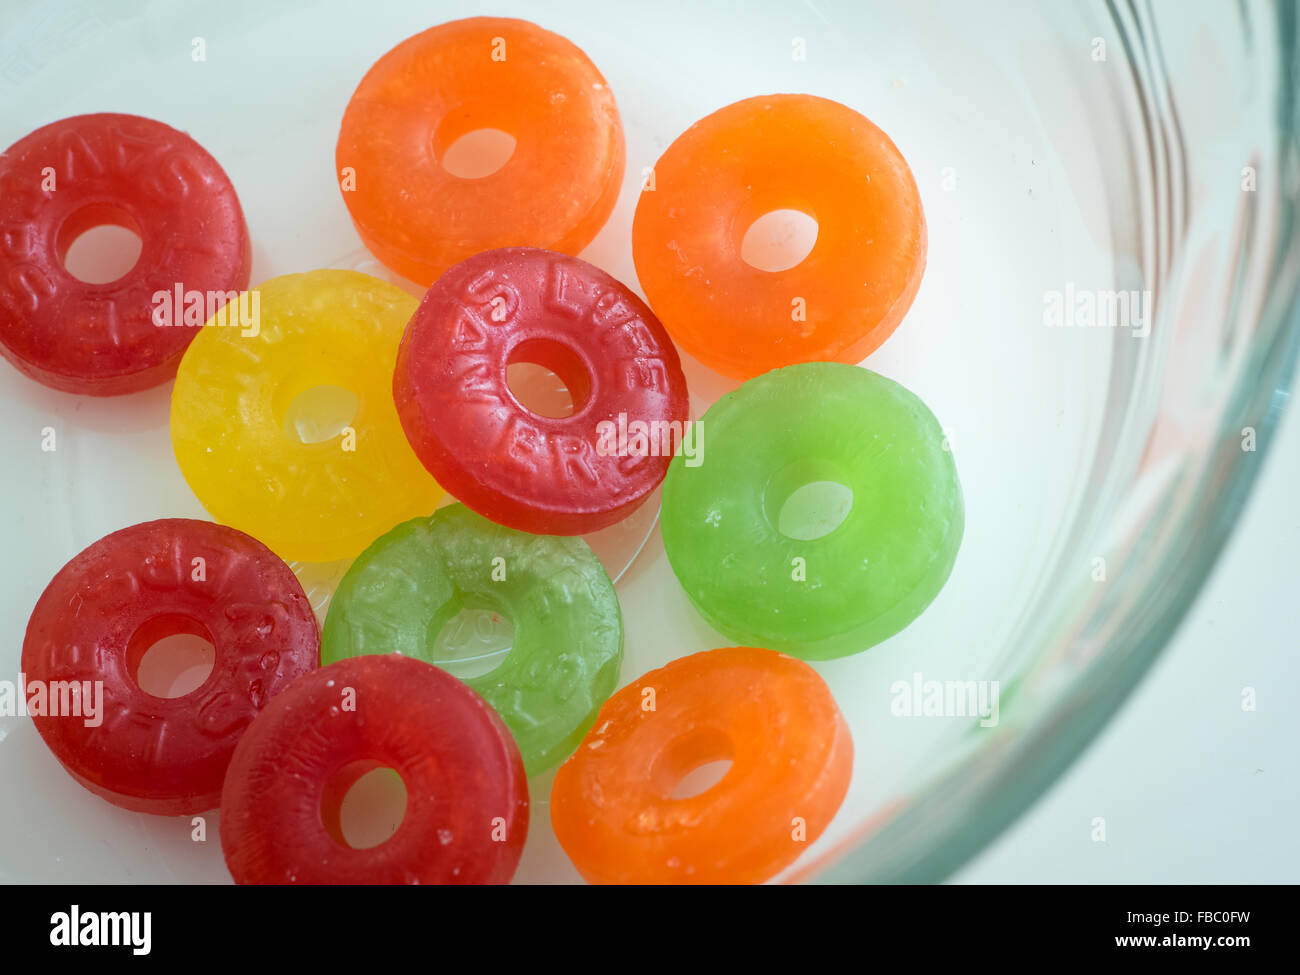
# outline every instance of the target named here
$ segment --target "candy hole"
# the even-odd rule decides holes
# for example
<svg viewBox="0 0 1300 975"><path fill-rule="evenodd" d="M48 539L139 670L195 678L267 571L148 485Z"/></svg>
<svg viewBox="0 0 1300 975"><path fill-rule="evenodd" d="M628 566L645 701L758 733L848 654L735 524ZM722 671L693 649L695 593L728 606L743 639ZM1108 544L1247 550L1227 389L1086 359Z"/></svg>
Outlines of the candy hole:
<svg viewBox="0 0 1300 975"><path fill-rule="evenodd" d="M284 427L287 436L304 444L327 442L340 435L355 417L359 402L357 395L349 390L336 385L318 385L310 388L297 395L290 403L285 412Z"/></svg>
<svg viewBox="0 0 1300 975"><path fill-rule="evenodd" d="M818 460L794 462L773 476L767 486L764 502L765 511L769 521L780 534L797 541L810 541L831 534L846 520L852 510L854 494L834 465Z"/></svg>
<svg viewBox="0 0 1300 975"><path fill-rule="evenodd" d="M186 616L173 614L155 618L142 625L128 641L126 660L129 676L143 692L159 698L178 698L190 693L203 685L211 674L215 663L215 649L207 628L201 622Z"/></svg>
<svg viewBox="0 0 1300 975"><path fill-rule="evenodd" d="M571 391L562 379L552 371L535 363L517 362L507 366L507 383L512 393L524 408L543 417L554 418L570 417L574 411Z"/></svg>
<svg viewBox="0 0 1300 975"><path fill-rule="evenodd" d="M495 128L480 128L466 133L458 138L443 152L440 160L444 169L452 175L464 179L479 179L489 176L503 168L513 155L517 144L516 139L508 133Z"/></svg>
<svg viewBox="0 0 1300 975"><path fill-rule="evenodd" d="M322 795L322 821L331 837L340 844L358 850L374 848L389 840L397 831L406 815L408 799L407 789L399 773L390 767L374 761L357 761L344 766L326 782Z"/></svg>
<svg viewBox="0 0 1300 975"><path fill-rule="evenodd" d="M812 540L828 535L842 524L852 507L853 491L846 486L834 481L816 481L804 485L794 491L781 507L776 527L783 535L796 540Z"/></svg>
<svg viewBox="0 0 1300 975"><path fill-rule="evenodd" d="M675 800L691 798L712 789L722 781L733 766L733 750L730 738L717 729L705 728L686 733L672 740L656 759L650 772L651 782L665 798Z"/></svg>
<svg viewBox="0 0 1300 975"><path fill-rule="evenodd" d="M515 632L513 622L497 609L476 603L461 606L450 618L441 617L434 620L431 629L431 656L435 663L460 680L466 680L490 674L502 664L514 646Z"/></svg>
<svg viewBox="0 0 1300 975"><path fill-rule="evenodd" d="M819 227L815 218L799 210L784 209L771 211L757 218L748 228L742 240L741 256L744 261L756 269L769 272L785 271L799 265L811 252L817 240Z"/></svg>
<svg viewBox="0 0 1300 975"><path fill-rule="evenodd" d="M702 765L683 776L668 797L672 799L687 799L703 793L719 783L730 770L733 764L732 760L719 760Z"/></svg>
<svg viewBox="0 0 1300 975"><path fill-rule="evenodd" d="M513 350L507 361L506 381L512 395L523 408L541 417L559 419L570 417L580 410L589 398L591 381L587 370L578 355L561 343L543 339L524 341Z"/></svg>
<svg viewBox="0 0 1300 975"><path fill-rule="evenodd" d="M128 274L138 262L143 246L142 238L133 229L108 222L87 229L75 236L64 253L63 264L70 275L87 284L107 284L118 280Z"/></svg>

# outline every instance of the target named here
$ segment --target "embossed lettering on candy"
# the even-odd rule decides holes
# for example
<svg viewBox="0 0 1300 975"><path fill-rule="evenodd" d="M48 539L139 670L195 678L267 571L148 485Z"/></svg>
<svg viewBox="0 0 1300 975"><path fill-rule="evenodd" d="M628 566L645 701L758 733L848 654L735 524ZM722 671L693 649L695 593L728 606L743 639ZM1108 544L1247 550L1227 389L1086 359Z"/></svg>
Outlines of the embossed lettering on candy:
<svg viewBox="0 0 1300 975"><path fill-rule="evenodd" d="M676 351L655 315L629 288L596 267L574 257L536 248L506 248L479 254L447 270L427 292L402 341L393 381L394 397L406 436L423 464L448 491L483 516L514 529L540 534L584 534L617 522L635 510L662 480L670 458L660 451L609 450L608 423L622 415L639 423L684 426L688 415L687 389ZM506 379L507 368L518 362L535 363L557 375L570 392L574 407L570 416L548 418L530 410L516 399Z"/></svg>
<svg viewBox="0 0 1300 975"><path fill-rule="evenodd" d="M122 808L164 815L184 815L216 807L225 771L239 737L274 694L318 664L319 640L315 619L296 577L283 562L258 541L231 528L201 521L169 519L139 524L111 534L88 547L59 571L37 601L25 634L20 665L25 678L51 687L100 683L103 689L101 711L94 725L66 712L31 715L39 733L66 770L85 787ZM141 660L155 642L182 633L203 637L214 647L212 672L201 685L183 696L165 699L146 692L137 681Z"/></svg>
<svg viewBox="0 0 1300 975"><path fill-rule="evenodd" d="M214 158L185 134L157 121L132 115L94 114L65 119L39 128L0 154L0 353L26 376L54 389L92 395L117 395L148 388L171 378L185 349L198 331L188 328L157 328L153 322L151 297L160 290L182 289L225 294L242 292L248 285L251 256L246 224L233 186ZM62 263L69 246L85 231L104 224L126 227L142 239L137 264L115 282L90 285L74 277Z"/></svg>

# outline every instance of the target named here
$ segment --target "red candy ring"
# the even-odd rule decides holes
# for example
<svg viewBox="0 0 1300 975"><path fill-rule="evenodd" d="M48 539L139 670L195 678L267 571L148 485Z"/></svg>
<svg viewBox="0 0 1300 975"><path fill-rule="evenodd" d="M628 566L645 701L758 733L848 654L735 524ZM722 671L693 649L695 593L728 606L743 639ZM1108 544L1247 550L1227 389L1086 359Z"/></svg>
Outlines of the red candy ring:
<svg viewBox="0 0 1300 975"><path fill-rule="evenodd" d="M0 352L28 377L57 390L96 395L115 395L142 390L171 378L197 328L179 324L166 328L154 323L155 293L173 294L178 284L187 293L215 294L227 295L248 288L251 259L248 231L234 188L216 160L188 136L158 121L131 115L97 114L68 118L39 128L0 154ZM75 278L63 265L67 249L82 232L107 223L133 230L143 241L138 261L126 275L108 284L89 284Z"/></svg>
<svg viewBox="0 0 1300 975"><path fill-rule="evenodd" d="M318 665L319 635L313 612L293 572L263 544L234 529L200 520L170 519L139 524L111 534L88 547L60 570L38 600L27 627L21 658L29 699L33 688L43 686L52 705L60 681L104 682L98 725L87 726L84 705L79 714L32 714L37 729L65 769L85 787L122 808L164 815L185 815L217 807L224 775L238 739L267 701L293 680ZM178 698L159 698L139 688L135 676L144 653L157 641L183 632L206 638L215 649L212 671L203 685Z"/></svg>
<svg viewBox="0 0 1300 975"><path fill-rule="evenodd" d="M598 268L576 258L543 249L519 247L483 252L450 268L430 288L408 326L399 351L393 385L399 416L413 449L438 482L459 500L492 521L533 534L575 535L595 531L625 518L662 480L678 440L626 450L604 434L623 423L672 424L683 435L690 404L677 352L655 315L631 290ZM543 417L521 406L507 385L506 369L515 362L534 362L554 372L571 391L575 412L564 418Z"/></svg>
<svg viewBox="0 0 1300 975"><path fill-rule="evenodd" d="M392 653L349 658L312 672L270 703L237 746L222 795L220 826L222 848L236 883L284 884L507 883L517 867L528 829L528 791L520 752L495 711L463 683L435 666ZM407 792L406 813L395 834L377 846L361 850L349 847L340 833L338 807L349 786L363 773L378 767L391 767L401 776Z"/></svg>

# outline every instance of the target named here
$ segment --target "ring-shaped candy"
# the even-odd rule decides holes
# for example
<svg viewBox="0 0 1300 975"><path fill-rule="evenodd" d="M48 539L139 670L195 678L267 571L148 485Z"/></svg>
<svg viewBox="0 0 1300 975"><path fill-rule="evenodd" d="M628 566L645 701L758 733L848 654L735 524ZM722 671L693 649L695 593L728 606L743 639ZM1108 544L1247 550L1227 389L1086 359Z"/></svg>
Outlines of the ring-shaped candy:
<svg viewBox="0 0 1300 975"><path fill-rule="evenodd" d="M896 633L916 618L941 590L952 569L964 529L964 506L953 457L938 421L921 400L901 385L860 367L834 363L809 363L772 371L720 398L699 421L708 430L710 447L702 465L688 467L675 458L664 484L661 523L665 550L677 578L702 616L731 640L769 647L812 660L857 653ZM835 482L853 492L848 516L828 533L807 540L780 532L782 507L800 487L817 482Z"/></svg>
<svg viewBox="0 0 1300 975"><path fill-rule="evenodd" d="M808 361L859 362L893 333L918 291L925 263L926 231L918 190L907 164L890 139L864 116L839 103L808 95L760 96L734 103L697 122L671 144L655 166L655 189L641 194L634 217L633 252L638 279L652 308L684 351L718 372L742 380L785 365ZM749 227L763 214L782 209L800 210L818 222L813 249L795 267L773 272L754 268L742 258L742 243Z"/></svg>
<svg viewBox="0 0 1300 975"><path fill-rule="evenodd" d="M514 625L514 643L504 661L488 673L464 680L495 708L513 734L529 775L543 771L569 755L592 723L597 709L616 688L624 646L620 606L605 569L585 542L577 538L529 535L490 522L460 504L400 525L373 543L350 567L331 600L322 638L322 664L357 655L395 652L439 664L432 649L442 627L465 608L487 610L506 616Z"/></svg>
<svg viewBox="0 0 1300 975"><path fill-rule="evenodd" d="M625 156L623 132L614 98L604 78L582 51L566 39L521 19L478 17L443 24L407 39L380 58L362 79L345 111L335 153L344 199L363 243L380 261L414 281L427 286L446 268L480 251L512 245L532 245L575 254L588 244L611 214L621 185ZM480 129L499 129L515 137L514 152L501 169L481 178L460 178L443 167L444 153L462 136Z"/></svg>
<svg viewBox="0 0 1300 975"><path fill-rule="evenodd" d="M236 748L221 800L220 834L227 865L236 883L245 884L487 884L508 882L518 865L528 826L528 785L516 746L494 711L464 684L434 666L394 654L345 659L298 680L262 713ZM340 806L349 786L366 772L383 767L395 770L406 788L406 812L395 833L374 848L349 847L340 824Z"/></svg>
<svg viewBox="0 0 1300 975"><path fill-rule="evenodd" d="M92 395L117 395L145 389L170 379L201 321L185 323L181 309L161 305L157 295L198 294L215 306L248 286L251 257L247 228L234 187L216 160L191 138L161 122L128 114L91 114L64 119L39 128L0 154L0 352L24 374L53 389ZM136 265L116 281L94 285L74 278L63 263L70 246L83 232L106 224L132 230L142 241Z"/></svg>
<svg viewBox="0 0 1300 975"><path fill-rule="evenodd" d="M728 884L764 882L792 862L826 829L846 794L853 766L853 745L848 727L821 677L807 664L771 650L739 647L702 652L670 662L618 691L602 708L591 733L556 774L551 794L551 819L557 839L588 882L653 884L670 883ZM732 765L715 785L694 796L673 799L672 792L685 776L701 766L727 759Z"/></svg>
<svg viewBox="0 0 1300 975"><path fill-rule="evenodd" d="M188 350L179 369L171 403L171 437L178 464L191 489L215 519L253 534L286 559L322 562L351 557L394 524L432 511L443 493L409 449L391 398L392 371L401 335L417 302L402 290L356 271L321 270L274 278L254 289L256 321L252 328L207 327ZM356 395L356 411L347 425L329 439L306 443L285 426L298 395L319 387L340 387Z"/></svg>
<svg viewBox="0 0 1300 975"><path fill-rule="evenodd" d="M574 257L535 248L508 248L476 255L447 271L426 293L402 342L393 379L393 393L409 442L426 467L453 496L495 522L536 534L586 534L622 520L644 501L662 479L687 423L689 406L685 380L675 348L655 316L631 290L601 270ZM507 367L516 362L536 363L554 372L571 392L574 413L565 417L546 417L530 411L515 398L507 380ZM639 440L627 434L640 423L654 435Z"/></svg>
<svg viewBox="0 0 1300 975"><path fill-rule="evenodd" d="M318 625L301 587L290 569L261 543L231 528L196 520L169 519L138 524L101 538L67 563L44 590L28 623L21 656L29 707L39 732L64 768L84 787L122 808L163 815L183 815L215 809L235 744L260 710L293 680L316 667L319 650ZM161 639L184 633L209 640L214 650L213 669L203 684L181 697L165 698L146 693L136 681L143 655ZM44 695L43 713L37 716L32 695Z"/></svg>

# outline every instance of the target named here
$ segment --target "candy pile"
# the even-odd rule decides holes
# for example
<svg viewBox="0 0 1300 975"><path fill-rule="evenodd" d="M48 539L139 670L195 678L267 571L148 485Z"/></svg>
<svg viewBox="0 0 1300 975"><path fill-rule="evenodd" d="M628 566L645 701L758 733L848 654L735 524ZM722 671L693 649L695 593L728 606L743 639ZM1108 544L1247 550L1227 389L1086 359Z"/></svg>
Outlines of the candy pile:
<svg viewBox="0 0 1300 975"><path fill-rule="evenodd" d="M611 215L625 172L624 136L612 91L591 61L568 40L521 20L477 18L440 25L400 43L369 69L343 113L335 160L345 203L364 245L388 268L428 289L422 301L360 272L318 269L250 285L249 237L235 190L213 157L182 133L153 120L113 113L69 118L40 128L0 154L0 352L30 378L64 392L117 396L174 379L170 431L179 470L216 523L174 519L135 525L104 537L68 562L40 596L27 628L21 663L29 681L103 681L102 726L34 712L36 727L55 756L84 787L125 809L170 816L221 808L221 842L233 879L249 883L492 883L511 879L528 835L528 777L557 766L549 807L556 836L583 876L597 883L764 882L788 866L829 824L849 788L854 749L846 722L810 661L860 652L904 628L935 598L950 574L963 532L962 491L938 421L911 391L857 365L899 325L917 292L925 265L926 229L915 181L893 142L856 110L809 94L754 97L723 108L687 129L663 154L636 207L631 245L646 298L577 256ZM662 537L673 572L704 619L737 645L682 657L620 689L624 626L613 583L582 536L625 520L662 484ZM497 614L514 624L513 647L493 671L461 681L442 668L435 644L444 624L469 608ZM407 791L406 815L390 839L365 849L350 847L339 822L343 797L363 774L391 768ZM784 271L762 271L741 259L742 234L759 216L786 207L815 217L819 236L805 260ZM211 675L189 694L163 699L140 689L140 662L156 642L181 633L204 638L216 651ZM77 235L103 223L132 229L144 242L138 264L112 284L84 284L62 262ZM812 539L782 529L782 508L800 488L822 480L849 488L853 502L841 524ZM453 175L444 156L461 136L487 127L513 134L516 148L502 168L479 179ZM695 421L708 453L679 449L692 423L679 349L742 384ZM546 367L570 390L571 414L545 417L517 400L506 372L521 361ZM301 395L326 386L350 391L356 407L345 429L311 437L289 414ZM353 559L319 628L289 561L321 562ZM673 796L685 776L724 760L730 770L697 796Z"/></svg>

